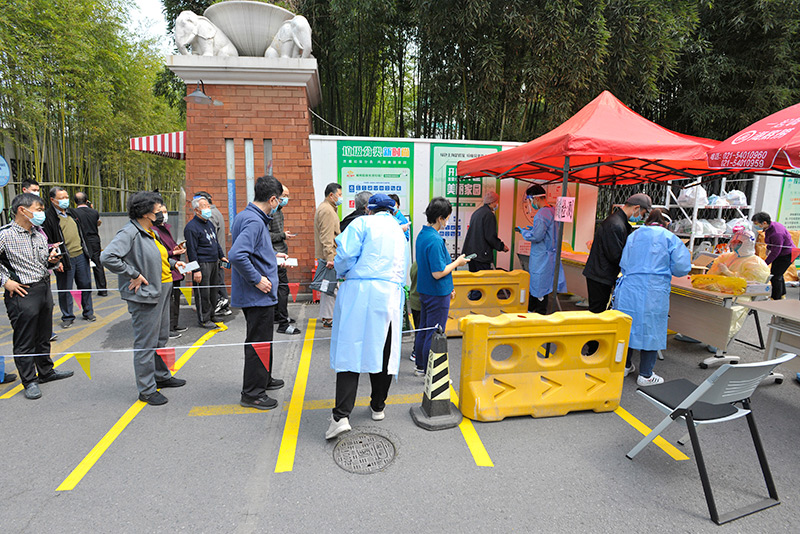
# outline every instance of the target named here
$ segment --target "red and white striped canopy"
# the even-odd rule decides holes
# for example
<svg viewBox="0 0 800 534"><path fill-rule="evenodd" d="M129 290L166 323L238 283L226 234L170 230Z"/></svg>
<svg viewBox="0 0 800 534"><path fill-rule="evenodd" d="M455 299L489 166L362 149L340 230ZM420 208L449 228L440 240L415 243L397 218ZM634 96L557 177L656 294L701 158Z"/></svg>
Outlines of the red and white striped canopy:
<svg viewBox="0 0 800 534"><path fill-rule="evenodd" d="M184 131L133 138L130 139L130 149L153 154L174 159L182 160L186 159L184 136L186 136Z"/></svg>

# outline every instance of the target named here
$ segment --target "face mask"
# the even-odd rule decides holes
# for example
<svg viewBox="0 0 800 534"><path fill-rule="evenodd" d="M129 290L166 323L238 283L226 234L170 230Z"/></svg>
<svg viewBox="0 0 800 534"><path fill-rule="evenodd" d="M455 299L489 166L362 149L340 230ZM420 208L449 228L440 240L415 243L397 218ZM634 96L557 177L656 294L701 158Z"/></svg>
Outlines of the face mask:
<svg viewBox="0 0 800 534"><path fill-rule="evenodd" d="M643 219L642 218L641 216L631 216L630 218L629 216L629 221L635 223L639 222Z"/></svg>
<svg viewBox="0 0 800 534"><path fill-rule="evenodd" d="M37 226L41 226L45 221L46 217L44 212L38 211L34 212L32 212L32 216L33 217L29 218L33 224Z"/></svg>
<svg viewBox="0 0 800 534"><path fill-rule="evenodd" d="M159 224L163 224L167 223L168 219L168 214L166 213L162 213L163 218L161 223L157 223Z"/></svg>
<svg viewBox="0 0 800 534"><path fill-rule="evenodd" d="M206 219L210 219L212 215L212 211L210 208L206 208L201 210L201 216Z"/></svg>
<svg viewBox="0 0 800 534"><path fill-rule="evenodd" d="M60 209L64 210L68 208L69 206L69 200L67 199L63 199L58 201L58 205Z"/></svg>
<svg viewBox="0 0 800 534"><path fill-rule="evenodd" d="M159 211L159 212L155 213L155 217L154 224L157 225L161 225L165 222L165 218L163 213Z"/></svg>
<svg viewBox="0 0 800 534"><path fill-rule="evenodd" d="M342 198L340 197L336 199L335 205L338 206L342 205Z"/></svg>
<svg viewBox="0 0 800 534"><path fill-rule="evenodd" d="M282 207L287 205L289 200L289 198L287 197L281 197L279 206L280 205Z"/></svg>

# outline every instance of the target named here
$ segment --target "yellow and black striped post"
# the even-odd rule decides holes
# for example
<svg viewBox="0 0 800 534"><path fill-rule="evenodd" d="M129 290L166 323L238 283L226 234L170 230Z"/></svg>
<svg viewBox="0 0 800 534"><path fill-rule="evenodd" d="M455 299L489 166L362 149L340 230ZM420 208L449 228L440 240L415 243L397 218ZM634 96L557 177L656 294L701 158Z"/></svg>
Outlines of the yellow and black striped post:
<svg viewBox="0 0 800 534"><path fill-rule="evenodd" d="M412 407L410 411L412 418L417 425L427 430L440 430L454 427L460 424L462 417L461 413L450 400L450 389L449 367L447 347L447 338L440 327L433 336L426 372L424 396L420 407Z"/></svg>

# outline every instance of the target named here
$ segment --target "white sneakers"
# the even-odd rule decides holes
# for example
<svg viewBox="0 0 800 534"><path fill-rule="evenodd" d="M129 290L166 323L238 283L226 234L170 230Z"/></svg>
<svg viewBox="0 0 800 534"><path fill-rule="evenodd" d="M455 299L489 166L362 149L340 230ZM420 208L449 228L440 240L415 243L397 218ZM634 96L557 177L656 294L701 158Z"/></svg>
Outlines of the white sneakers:
<svg viewBox="0 0 800 534"><path fill-rule="evenodd" d="M642 387L655 385L663 383L665 379L654 373L649 377L644 377L639 375L637 379L637 384Z"/></svg>
<svg viewBox="0 0 800 534"><path fill-rule="evenodd" d="M374 410L370 407L371 414L372 418L372 420L376 421L380 421L384 419L385 417L385 411L379 411L379 412Z"/></svg>
<svg viewBox="0 0 800 534"><path fill-rule="evenodd" d="M347 417L342 418L337 422L331 415L331 422L329 427L325 434L325 438L329 440L334 438L343 433L352 430L351 426Z"/></svg>
<svg viewBox="0 0 800 534"><path fill-rule="evenodd" d="M635 365L631 361L630 367L626 367L624 370L624 377L628 377L627 376L635 371Z"/></svg>

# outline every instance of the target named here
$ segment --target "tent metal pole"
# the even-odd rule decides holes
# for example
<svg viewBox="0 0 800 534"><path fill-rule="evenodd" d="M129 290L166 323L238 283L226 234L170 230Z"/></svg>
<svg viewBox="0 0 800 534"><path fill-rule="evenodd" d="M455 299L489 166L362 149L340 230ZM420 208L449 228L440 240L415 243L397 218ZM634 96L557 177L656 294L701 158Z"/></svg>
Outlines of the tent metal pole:
<svg viewBox="0 0 800 534"><path fill-rule="evenodd" d="M560 271L564 221L558 221L555 262L554 270L553 289L548 303L547 311L550 315L554 312L556 304L558 283ZM569 162L570 158L566 155L564 162L562 186L562 196L568 196Z"/></svg>

